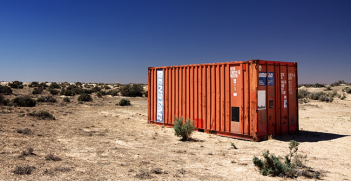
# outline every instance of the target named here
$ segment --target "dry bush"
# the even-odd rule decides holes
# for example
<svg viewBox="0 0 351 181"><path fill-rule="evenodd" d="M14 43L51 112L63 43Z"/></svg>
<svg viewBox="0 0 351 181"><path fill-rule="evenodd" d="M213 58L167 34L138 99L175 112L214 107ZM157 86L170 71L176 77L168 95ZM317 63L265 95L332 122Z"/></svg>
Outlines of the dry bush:
<svg viewBox="0 0 351 181"><path fill-rule="evenodd" d="M31 147L28 147L27 150L22 151L20 156L18 157L24 157L30 155L36 155L32 152L35 150Z"/></svg>
<svg viewBox="0 0 351 181"><path fill-rule="evenodd" d="M0 93L2 93L8 95L12 94L12 89L10 87L6 86L4 86L0 85Z"/></svg>
<svg viewBox="0 0 351 181"><path fill-rule="evenodd" d="M23 129L17 129L17 133L24 134L31 134L32 132L29 128L25 128Z"/></svg>
<svg viewBox="0 0 351 181"><path fill-rule="evenodd" d="M46 111L35 112L35 111L31 113L27 113L27 116L38 117L36 118L42 119L46 119L55 120L55 117L50 113Z"/></svg>
<svg viewBox="0 0 351 181"><path fill-rule="evenodd" d="M54 155L50 153L51 154L46 155L45 158L47 160L58 161L62 161L62 159L60 157L56 156L54 156Z"/></svg>
<svg viewBox="0 0 351 181"><path fill-rule="evenodd" d="M30 166L26 165L24 166L17 166L13 172L15 174L23 175L27 174L31 174L32 172L35 168L34 166Z"/></svg>
<svg viewBox="0 0 351 181"><path fill-rule="evenodd" d="M32 94L42 94L43 90L44 89L40 87L38 88L34 88L34 91L33 89Z"/></svg>
<svg viewBox="0 0 351 181"><path fill-rule="evenodd" d="M33 99L28 95L25 96L17 97L12 100L12 102L15 106L24 107L34 107L36 105L36 101Z"/></svg>
<svg viewBox="0 0 351 181"><path fill-rule="evenodd" d="M23 89L23 82L15 81L14 82L7 84L12 88L19 89Z"/></svg>

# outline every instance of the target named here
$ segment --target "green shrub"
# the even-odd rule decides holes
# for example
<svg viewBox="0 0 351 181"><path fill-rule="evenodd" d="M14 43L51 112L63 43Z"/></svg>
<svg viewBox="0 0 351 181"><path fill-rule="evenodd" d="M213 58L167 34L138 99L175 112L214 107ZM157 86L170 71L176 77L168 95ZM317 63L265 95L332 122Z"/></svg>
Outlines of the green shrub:
<svg viewBox="0 0 351 181"><path fill-rule="evenodd" d="M34 107L36 105L36 101L29 96L27 95L25 96L17 97L12 100L12 103L17 106L22 107Z"/></svg>
<svg viewBox="0 0 351 181"><path fill-rule="evenodd" d="M104 85L104 89L107 89L105 90L110 89L111 89L108 85Z"/></svg>
<svg viewBox="0 0 351 181"><path fill-rule="evenodd" d="M43 90L40 86L39 88L34 88L34 91L33 89L32 94L40 94L44 91Z"/></svg>
<svg viewBox="0 0 351 181"><path fill-rule="evenodd" d="M268 149L264 154L263 152L263 159L260 159L254 156L253 161L254 165L259 168L261 174L264 175L284 177L289 177L291 178L299 176L304 176L310 178L315 178L319 179L320 175L320 172L314 171L304 165L307 156L303 155L297 154L299 143L293 140L291 140L289 144L289 148L290 152L284 158L284 163L282 162L282 158L269 153Z"/></svg>
<svg viewBox="0 0 351 181"><path fill-rule="evenodd" d="M63 100L64 102L68 102L69 104L70 100L69 97L64 97Z"/></svg>
<svg viewBox="0 0 351 181"><path fill-rule="evenodd" d="M107 94L103 91L98 91L96 94L96 96L100 98L104 95L105 95Z"/></svg>
<svg viewBox="0 0 351 181"><path fill-rule="evenodd" d="M96 86L91 89L93 92L97 92L101 90L101 88L97 86Z"/></svg>
<svg viewBox="0 0 351 181"><path fill-rule="evenodd" d="M237 148L233 142L231 142L231 146L235 149L237 149Z"/></svg>
<svg viewBox="0 0 351 181"><path fill-rule="evenodd" d="M49 89L50 94L55 95L59 94L59 91L54 89Z"/></svg>
<svg viewBox="0 0 351 181"><path fill-rule="evenodd" d="M49 87L49 89L60 89L61 88L60 85L59 86L56 82L52 82Z"/></svg>
<svg viewBox="0 0 351 181"><path fill-rule="evenodd" d="M16 81L12 81L14 82L7 84L12 88L19 89L23 89L23 82Z"/></svg>
<svg viewBox="0 0 351 181"><path fill-rule="evenodd" d="M145 97L148 97L148 91L145 91L144 94Z"/></svg>
<svg viewBox="0 0 351 181"><path fill-rule="evenodd" d="M7 106L8 99L7 101L4 96L0 94L0 106Z"/></svg>
<svg viewBox="0 0 351 181"><path fill-rule="evenodd" d="M57 100L51 96L41 96L43 97L39 97L37 100L37 102L50 102L54 103L58 101Z"/></svg>
<svg viewBox="0 0 351 181"><path fill-rule="evenodd" d="M55 117L50 113L46 111L35 112L35 111L32 113L27 113L27 116L38 117L36 118L42 119L46 119L55 120Z"/></svg>
<svg viewBox="0 0 351 181"><path fill-rule="evenodd" d="M116 96L118 95L118 91L116 90L111 90L106 93L107 95Z"/></svg>
<svg viewBox="0 0 351 181"><path fill-rule="evenodd" d="M319 100L320 96L326 94L322 92L318 92L310 94L310 98L313 100Z"/></svg>
<svg viewBox="0 0 351 181"><path fill-rule="evenodd" d="M194 121L188 120L185 121L185 123L183 123L183 117L182 117L179 119L178 120L175 116L174 131L175 129L175 136L182 137L182 139L180 140L184 141L188 140L191 136L194 130L195 130Z"/></svg>
<svg viewBox="0 0 351 181"><path fill-rule="evenodd" d="M332 86L327 86L325 90L327 91L332 90L331 87Z"/></svg>
<svg viewBox="0 0 351 181"><path fill-rule="evenodd" d="M310 91L309 93L306 89L299 89L298 92L298 97L299 99L307 97L310 95Z"/></svg>
<svg viewBox="0 0 351 181"><path fill-rule="evenodd" d="M27 86L29 87L39 87L39 83L35 81L32 81L34 82L30 82L32 83Z"/></svg>
<svg viewBox="0 0 351 181"><path fill-rule="evenodd" d="M128 84L129 85L126 85L120 88L120 91L122 96L135 97L142 97L143 89L141 85L137 84L133 84L132 86Z"/></svg>
<svg viewBox="0 0 351 181"><path fill-rule="evenodd" d="M62 87L60 94L61 95L69 96L73 96L76 94L71 90L66 90L63 88Z"/></svg>
<svg viewBox="0 0 351 181"><path fill-rule="evenodd" d="M86 102L93 101L92 97L88 94L83 94L85 93L81 94L78 98L78 101L82 101Z"/></svg>
<svg viewBox="0 0 351 181"><path fill-rule="evenodd" d="M0 93L2 93L8 95L12 94L12 89L10 87L6 86L4 86L0 85Z"/></svg>
<svg viewBox="0 0 351 181"><path fill-rule="evenodd" d="M131 105L129 100L127 99L121 99L119 103L120 106L124 106Z"/></svg>

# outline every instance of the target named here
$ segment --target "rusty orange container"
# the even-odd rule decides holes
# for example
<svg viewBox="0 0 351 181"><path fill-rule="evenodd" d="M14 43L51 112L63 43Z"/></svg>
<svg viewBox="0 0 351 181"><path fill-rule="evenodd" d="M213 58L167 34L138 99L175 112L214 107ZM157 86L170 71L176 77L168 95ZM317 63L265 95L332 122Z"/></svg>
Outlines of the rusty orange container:
<svg viewBox="0 0 351 181"><path fill-rule="evenodd" d="M194 120L195 128L199 131L210 132L225 136L256 141L265 140L271 135L293 134L299 131L297 84L298 85L297 63L260 60L252 60L248 61L175 66L163 67L148 67L148 122L161 125L169 126L173 126L175 117Z"/></svg>

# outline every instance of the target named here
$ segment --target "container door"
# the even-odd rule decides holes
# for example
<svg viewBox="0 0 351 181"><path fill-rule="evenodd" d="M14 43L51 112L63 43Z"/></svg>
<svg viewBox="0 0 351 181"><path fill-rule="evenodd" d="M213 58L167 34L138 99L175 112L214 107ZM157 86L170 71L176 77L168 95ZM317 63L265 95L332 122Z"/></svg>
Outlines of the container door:
<svg viewBox="0 0 351 181"><path fill-rule="evenodd" d="M230 94L231 100L230 114L231 119L230 120L231 124L231 128L230 132L233 133L241 133L240 131L240 127L241 123L243 120L241 119L243 107L242 100L243 96L242 87L243 89L242 74L243 76L242 71L241 65L231 65L230 68L230 88L231 96Z"/></svg>
<svg viewBox="0 0 351 181"><path fill-rule="evenodd" d="M161 69L162 70L157 70L157 122L163 123L163 70Z"/></svg>
<svg viewBox="0 0 351 181"><path fill-rule="evenodd" d="M268 134L271 135L275 135L275 129L276 125L275 114L276 109L275 100L275 76L274 65L268 65L267 68L267 77L268 75L267 82L267 92L268 90L267 98L267 102L268 120Z"/></svg>
<svg viewBox="0 0 351 181"><path fill-rule="evenodd" d="M258 77L259 79L258 84L257 97L257 101L258 129L258 136L267 135L268 133L267 111L267 106L268 108L267 101L269 105L269 101L267 97L267 89L268 79L267 66L265 65L260 65L258 66L259 70Z"/></svg>
<svg viewBox="0 0 351 181"><path fill-rule="evenodd" d="M282 134L284 134L288 133L288 114L289 116L288 109L288 98L287 85L288 87L287 80L287 66L281 66L280 69L281 91L281 129Z"/></svg>
<svg viewBox="0 0 351 181"><path fill-rule="evenodd" d="M288 89L289 111L289 133L293 133L297 131L297 112L296 91L297 87L296 82L296 78L295 67L290 67L289 65L288 72L288 83L289 91Z"/></svg>

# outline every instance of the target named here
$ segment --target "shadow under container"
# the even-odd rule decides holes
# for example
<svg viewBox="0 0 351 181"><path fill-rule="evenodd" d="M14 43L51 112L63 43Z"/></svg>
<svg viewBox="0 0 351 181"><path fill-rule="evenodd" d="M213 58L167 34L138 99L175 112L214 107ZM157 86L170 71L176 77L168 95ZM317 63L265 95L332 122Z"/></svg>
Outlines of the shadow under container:
<svg viewBox="0 0 351 181"><path fill-rule="evenodd" d="M293 62L284 62L260 60L206 64L199 64L178 66L160 67L148 67L148 122L151 123L172 127L176 118L174 117L194 120L194 124L197 131L209 132L224 136L255 141L267 140L270 135L277 136L285 134L293 134L297 133L299 129L298 104L298 84L297 63Z"/></svg>

